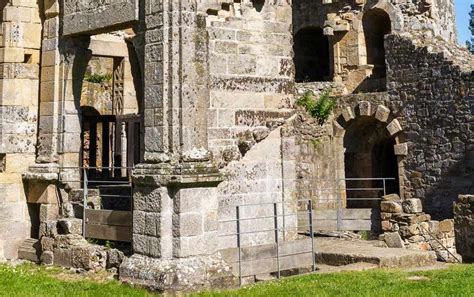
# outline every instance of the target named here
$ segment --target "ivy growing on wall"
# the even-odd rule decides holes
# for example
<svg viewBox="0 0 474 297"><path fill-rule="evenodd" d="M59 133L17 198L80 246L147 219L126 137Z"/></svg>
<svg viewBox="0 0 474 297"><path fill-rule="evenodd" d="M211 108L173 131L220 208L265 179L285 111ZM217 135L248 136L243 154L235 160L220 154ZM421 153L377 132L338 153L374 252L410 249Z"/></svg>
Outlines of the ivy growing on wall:
<svg viewBox="0 0 474 297"><path fill-rule="evenodd" d="M312 91L308 91L301 97L297 100L296 104L305 108L306 111L313 117L318 120L319 124L323 124L328 118L332 112L336 104L335 99L330 96L330 90L326 88L321 94L317 101Z"/></svg>

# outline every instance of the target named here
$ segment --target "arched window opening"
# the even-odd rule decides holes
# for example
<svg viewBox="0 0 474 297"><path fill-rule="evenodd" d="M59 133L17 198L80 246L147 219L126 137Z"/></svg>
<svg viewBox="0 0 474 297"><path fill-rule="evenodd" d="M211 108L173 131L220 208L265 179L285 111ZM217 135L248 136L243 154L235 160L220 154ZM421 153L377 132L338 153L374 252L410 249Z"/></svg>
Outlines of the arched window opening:
<svg viewBox="0 0 474 297"><path fill-rule="evenodd" d="M389 15L384 11L380 9L371 9L364 14L363 19L363 26L365 39L367 58L367 63L374 66L373 77L376 78L382 78L386 77L385 53L384 42L384 36L391 33L391 23Z"/></svg>
<svg viewBox="0 0 474 297"><path fill-rule="evenodd" d="M398 161L394 151L395 140L388 132L386 128L386 124L370 117L359 117L350 122L344 137L344 143L345 153L344 157L345 163L345 175L347 179L368 179L366 180L348 180L346 184L348 189L370 189L368 190L351 190L347 191L347 208L378 208L379 201L370 199L379 198L384 194L383 188L385 184L385 193L395 193L399 194L398 169ZM386 180L385 182L380 178L393 178L396 180Z"/></svg>
<svg viewBox="0 0 474 297"><path fill-rule="evenodd" d="M323 30L320 28L304 28L297 32L294 37L294 62L296 70L295 81L298 82L326 81L331 80L330 73L330 59L329 42L328 37L323 34Z"/></svg>

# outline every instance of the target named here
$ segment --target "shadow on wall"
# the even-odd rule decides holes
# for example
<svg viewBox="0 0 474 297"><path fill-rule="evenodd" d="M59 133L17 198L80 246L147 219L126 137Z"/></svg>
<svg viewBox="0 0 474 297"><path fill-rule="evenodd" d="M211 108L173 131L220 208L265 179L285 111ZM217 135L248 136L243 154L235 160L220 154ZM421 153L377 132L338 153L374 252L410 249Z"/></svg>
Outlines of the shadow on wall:
<svg viewBox="0 0 474 297"><path fill-rule="evenodd" d="M453 218L453 204L458 198L459 194L474 194L474 149L471 148L467 150L463 158L457 161L449 160L444 160L440 169L445 172L442 176L433 186L429 187L425 190L421 189L421 191L425 191L423 202L423 208L425 212L430 214L434 220L441 220L449 218ZM430 177L426 178L429 182Z"/></svg>

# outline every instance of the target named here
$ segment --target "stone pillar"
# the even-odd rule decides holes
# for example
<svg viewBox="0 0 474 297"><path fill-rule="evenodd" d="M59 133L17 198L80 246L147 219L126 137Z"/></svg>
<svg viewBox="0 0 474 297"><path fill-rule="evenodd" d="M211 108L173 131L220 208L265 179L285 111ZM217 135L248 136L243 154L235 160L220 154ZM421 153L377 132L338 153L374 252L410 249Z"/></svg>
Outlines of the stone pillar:
<svg viewBox="0 0 474 297"><path fill-rule="evenodd" d="M209 97L207 51L207 35L204 18L196 15L196 1L182 0L169 0L162 3L149 3L145 5L146 23L144 61L145 59L144 74L144 101L145 162L159 162L172 160L207 160L207 110Z"/></svg>
<svg viewBox="0 0 474 297"><path fill-rule="evenodd" d="M218 204L217 185L222 181L222 177L212 163L207 148L207 112L209 96L207 50L207 34L204 20L197 15L195 0L170 0L159 2L145 0L145 31L137 34L145 34L144 57L144 147L144 163L138 165L133 174L134 185L133 242L134 255L121 265L120 276L122 281L137 283L161 290L190 290L229 284L233 279L230 269L217 252Z"/></svg>

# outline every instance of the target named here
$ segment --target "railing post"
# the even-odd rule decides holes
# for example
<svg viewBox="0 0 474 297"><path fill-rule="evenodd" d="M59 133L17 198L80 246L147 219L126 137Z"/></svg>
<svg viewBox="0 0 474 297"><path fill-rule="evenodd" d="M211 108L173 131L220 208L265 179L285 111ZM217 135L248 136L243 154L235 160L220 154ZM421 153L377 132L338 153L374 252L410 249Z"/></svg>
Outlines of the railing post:
<svg viewBox="0 0 474 297"><path fill-rule="evenodd" d="M338 182L337 200L337 231L341 231L342 227L342 205L341 192L340 185ZM345 183L346 183L345 179L344 182Z"/></svg>
<svg viewBox="0 0 474 297"><path fill-rule="evenodd" d="M383 187L384 197L386 194L386 180L387 179L383 178Z"/></svg>
<svg viewBox="0 0 474 297"><path fill-rule="evenodd" d="M277 262L277 274L278 280L281 276L280 269L280 259L279 244L278 225L278 212L277 203L275 203L273 204L274 208L274 221L275 239L276 244Z"/></svg>
<svg viewBox="0 0 474 297"><path fill-rule="evenodd" d="M86 236L86 211L87 205L88 187L88 180L86 168L83 168L83 223L83 233L84 239Z"/></svg>
<svg viewBox="0 0 474 297"><path fill-rule="evenodd" d="M316 258L314 248L314 237L313 222L313 218L312 199L308 200L308 209L309 225L311 241L311 246L312 266L312 271L314 272L316 269Z"/></svg>
<svg viewBox="0 0 474 297"><path fill-rule="evenodd" d="M240 214L240 210L239 206L236 206L236 211L237 239L238 254L239 268L239 284L241 287L242 283L242 268L241 249L241 237Z"/></svg>

